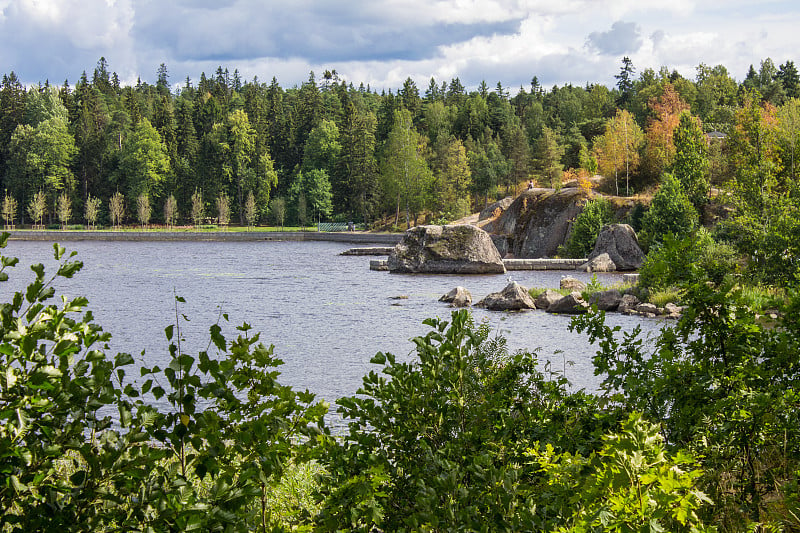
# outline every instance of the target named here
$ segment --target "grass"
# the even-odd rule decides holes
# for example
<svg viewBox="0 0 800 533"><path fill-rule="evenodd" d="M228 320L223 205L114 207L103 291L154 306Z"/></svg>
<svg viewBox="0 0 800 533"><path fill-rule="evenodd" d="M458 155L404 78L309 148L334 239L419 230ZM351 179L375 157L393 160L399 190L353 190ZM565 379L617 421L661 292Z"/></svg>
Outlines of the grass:
<svg viewBox="0 0 800 533"><path fill-rule="evenodd" d="M764 313L771 310L777 309L786 298L786 290L780 287L774 287L759 285L745 285L740 287L742 298L755 313Z"/></svg>
<svg viewBox="0 0 800 533"><path fill-rule="evenodd" d="M658 307L663 307L668 303L679 304L682 298L682 291L675 288L668 288L670 289L659 290L649 294L648 301Z"/></svg>

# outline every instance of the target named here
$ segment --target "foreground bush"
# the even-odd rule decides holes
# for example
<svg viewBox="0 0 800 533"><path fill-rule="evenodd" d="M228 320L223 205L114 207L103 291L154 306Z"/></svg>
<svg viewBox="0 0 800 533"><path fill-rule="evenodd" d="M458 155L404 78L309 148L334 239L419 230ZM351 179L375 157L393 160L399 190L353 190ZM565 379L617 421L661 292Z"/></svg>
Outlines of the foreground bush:
<svg viewBox="0 0 800 533"><path fill-rule="evenodd" d="M690 458L679 456L676 462L664 455L656 429L633 418L615 433L621 412L601 410L595 398L580 392L568 393L565 380L538 370L536 358L528 352L508 353L503 342L489 338L485 327L475 327L466 310L452 314L452 322L429 320L432 332L415 340L417 359L403 364L390 354L379 353L372 361L383 366L384 377L370 372L357 396L339 400L340 412L350 421L349 433L325 455L329 475L324 485L325 506L317 521L322 530L363 531L561 531L697 531L704 530L695 510L707 500L693 485L699 474ZM634 465L625 478L619 469Z"/></svg>
<svg viewBox="0 0 800 533"><path fill-rule="evenodd" d="M56 274L48 279L41 264L31 266L37 279L0 308L0 531L205 530L245 531L270 530L279 523L266 505L266 497L287 466L305 460L307 448L316 443L326 406L314 403L311 393L298 393L278 383L275 368L282 363L242 325L238 339L228 343L217 324L210 331L214 354L202 352L195 358L181 352L179 324L168 327L171 361L166 368L141 369L143 384L131 380L127 374L135 362L128 353L109 357L105 353L110 336L95 324L84 297L53 303L55 278L73 276L82 266L56 244L54 257L61 262ZM148 396L167 399L172 409L162 413L146 402ZM7 270L18 262L2 255L0 281L8 280ZM7 234L0 238L0 247L6 247Z"/></svg>
<svg viewBox="0 0 800 533"><path fill-rule="evenodd" d="M416 353L407 363L380 352L372 359L383 371L367 374L357 395L339 400L339 411L349 423L348 432L335 440L329 436L322 420L328 406L278 383L278 360L244 324L233 342L224 338L219 324L210 327L210 352L183 354L180 321L166 328L171 357L166 368L138 368L137 381L128 376L135 363L129 354L106 356L108 334L95 324L83 298L53 303L55 278L73 276L82 265L55 245L60 266L54 278L46 278L43 265L34 265L35 281L0 307L0 531L311 531L669 531L676 532L729 531L798 530L800 452L800 293L790 290L778 318L766 328L728 282L688 284L684 319L649 343L606 326L603 313L579 316L572 325L600 344L594 367L604 378L600 396L573 390L530 352L509 353L502 338L492 337L486 325L475 325L467 311L454 312L450 321L429 319L430 333L415 339ZM17 260L0 256L0 282ZM153 397L168 401L169 409L159 410L151 405Z"/></svg>
<svg viewBox="0 0 800 533"><path fill-rule="evenodd" d="M758 530L754 524L771 522L787 530L799 529L797 487L800 465L800 337L800 293L791 290L777 323L765 326L732 284L724 283L717 287L703 281L688 286L685 296L688 307L676 327L664 328L649 349L636 332L619 337L618 329L605 326L603 315L586 315L575 319L573 326L577 331L586 331L601 347L594 359L596 372L606 376L601 387L611 403L625 410L641 412L659 427L671 451L683 449L698 455L706 475L700 485L715 503L706 510L705 519L726 531Z"/></svg>

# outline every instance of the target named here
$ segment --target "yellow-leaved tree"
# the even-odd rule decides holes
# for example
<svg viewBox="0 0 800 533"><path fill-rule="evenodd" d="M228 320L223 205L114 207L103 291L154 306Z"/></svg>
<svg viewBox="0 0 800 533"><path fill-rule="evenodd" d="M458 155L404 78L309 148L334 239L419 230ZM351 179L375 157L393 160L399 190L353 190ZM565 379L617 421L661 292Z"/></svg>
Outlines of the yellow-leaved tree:
<svg viewBox="0 0 800 533"><path fill-rule="evenodd" d="M615 116L607 122L605 132L594 140L594 154L598 164L598 168L601 174L608 176L614 174L616 195L619 195L619 176L624 174L626 195L630 194L630 174L639 167L639 149L643 142L644 135L641 129L635 121L633 115L626 110L618 110Z"/></svg>

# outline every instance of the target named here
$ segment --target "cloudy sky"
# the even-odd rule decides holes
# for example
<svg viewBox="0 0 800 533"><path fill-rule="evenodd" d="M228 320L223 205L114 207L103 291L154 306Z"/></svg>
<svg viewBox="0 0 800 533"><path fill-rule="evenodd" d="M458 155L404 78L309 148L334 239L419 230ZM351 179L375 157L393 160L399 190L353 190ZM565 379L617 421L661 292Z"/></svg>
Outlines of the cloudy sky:
<svg viewBox="0 0 800 533"><path fill-rule="evenodd" d="M410 75L423 91L432 76L440 83L457 76L470 89L484 80L493 88L499 80L507 88L527 87L535 74L546 88L555 84L596 82L612 85L623 56L630 56L636 69L670 67L693 79L697 64L724 64L738 81L745 76L748 66L770 56L777 66L788 60L800 61L800 3L793 1L723 0L199 0L0 0L0 73L16 72L24 83L75 81L84 69L90 75L101 55L126 84L139 78L154 83L159 64L166 63L172 83L179 84L188 76L196 80L203 71L210 75L220 66L239 70L243 78L269 81L274 75L284 88L302 83L313 69L319 76L325 69L335 69L343 78L356 84L363 82L377 89L396 89Z"/></svg>

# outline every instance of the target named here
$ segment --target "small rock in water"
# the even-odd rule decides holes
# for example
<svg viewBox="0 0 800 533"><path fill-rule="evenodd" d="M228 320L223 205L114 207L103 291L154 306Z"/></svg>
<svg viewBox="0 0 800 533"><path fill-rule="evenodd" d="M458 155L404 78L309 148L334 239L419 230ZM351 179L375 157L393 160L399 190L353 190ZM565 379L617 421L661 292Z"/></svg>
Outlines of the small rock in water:
<svg viewBox="0 0 800 533"><path fill-rule="evenodd" d="M586 289L586 284L577 279L573 277L563 277L560 282L560 289L564 289L572 291L582 291Z"/></svg>
<svg viewBox="0 0 800 533"><path fill-rule="evenodd" d="M548 313L575 314L587 313L589 306L582 298L579 292L575 291L564 297L551 305L547 310Z"/></svg>
<svg viewBox="0 0 800 533"><path fill-rule="evenodd" d="M466 307L472 304L472 294L466 289L464 287L458 286L440 298L439 301L450 303L452 307Z"/></svg>
<svg viewBox="0 0 800 533"><path fill-rule="evenodd" d="M512 281L500 293L491 293L475 305L481 307L491 310L503 311L532 309L536 309L536 305L528 292L528 289L517 283Z"/></svg>

